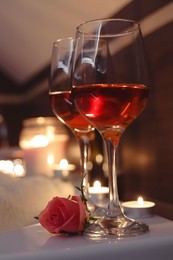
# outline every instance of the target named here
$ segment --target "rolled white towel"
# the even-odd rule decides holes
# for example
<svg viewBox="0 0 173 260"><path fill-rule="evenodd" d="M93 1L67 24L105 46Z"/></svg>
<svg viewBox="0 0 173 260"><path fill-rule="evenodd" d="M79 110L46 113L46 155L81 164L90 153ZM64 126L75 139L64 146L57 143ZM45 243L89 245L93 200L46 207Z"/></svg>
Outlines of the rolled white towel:
<svg viewBox="0 0 173 260"><path fill-rule="evenodd" d="M0 231L9 231L18 228L30 225L37 223L37 220L33 218L36 216L44 209L50 199L51 200L54 196L66 197L76 194L76 190L71 182L63 181L57 178L50 178L42 176L36 176L20 178L16 178L5 175L0 173Z"/></svg>

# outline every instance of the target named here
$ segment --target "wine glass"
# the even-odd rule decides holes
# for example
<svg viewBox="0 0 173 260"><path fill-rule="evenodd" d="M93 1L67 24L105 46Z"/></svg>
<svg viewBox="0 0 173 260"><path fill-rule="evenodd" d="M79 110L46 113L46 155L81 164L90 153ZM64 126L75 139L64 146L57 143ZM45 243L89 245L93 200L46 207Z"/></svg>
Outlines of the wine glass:
<svg viewBox="0 0 173 260"><path fill-rule="evenodd" d="M149 92L147 84L147 74L140 25L134 21L122 19L103 19L99 20L94 20L85 22L77 27L75 53L73 63L72 83L73 87L72 93L75 104L78 110L99 132L103 138L107 149L109 182L109 201L108 208L104 216L91 224L86 231L89 235L96 237L109 236L124 237L140 235L149 230L148 225L139 221L131 219L124 215L119 199L117 187L117 178L116 174L117 164L117 158L116 153L118 144L123 133L127 128L143 110L146 105Z"/></svg>
<svg viewBox="0 0 173 260"><path fill-rule="evenodd" d="M86 199L88 200L88 172L87 167L88 157L89 141L94 138L94 128L78 111L75 107L71 95L71 62L73 54L74 42L74 38L65 38L63 39L59 39L53 43L53 47L51 65L49 83L49 94L51 102L52 110L56 117L72 131L76 137L79 142L81 159L80 163L81 167L81 174L83 182L84 188L84 194ZM88 204L89 207L94 209L94 205L90 201Z"/></svg>

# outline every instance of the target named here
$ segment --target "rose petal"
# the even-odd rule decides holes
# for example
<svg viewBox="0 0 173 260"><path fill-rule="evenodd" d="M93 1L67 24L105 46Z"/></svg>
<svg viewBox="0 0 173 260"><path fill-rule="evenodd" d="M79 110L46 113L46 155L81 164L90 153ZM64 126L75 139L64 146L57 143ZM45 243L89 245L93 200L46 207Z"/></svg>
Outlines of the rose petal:
<svg viewBox="0 0 173 260"><path fill-rule="evenodd" d="M60 231L70 232L71 233L75 233L83 231L84 228L85 227L80 225L79 227L79 213L77 210L76 213L73 215L71 217L65 224L60 227Z"/></svg>
<svg viewBox="0 0 173 260"><path fill-rule="evenodd" d="M67 232L71 232L71 233L83 231L86 217L87 217L86 210L86 206L85 206L80 198L76 196L72 196L72 200L64 198L59 197L55 197L50 201L48 203L45 209L40 213L38 217L39 217L40 224L47 229L50 233L57 234L63 231Z"/></svg>
<svg viewBox="0 0 173 260"><path fill-rule="evenodd" d="M79 229L82 229L84 227L85 221L87 218L86 206L85 206L80 198L76 196L72 196L72 200L74 200L78 202L79 212Z"/></svg>

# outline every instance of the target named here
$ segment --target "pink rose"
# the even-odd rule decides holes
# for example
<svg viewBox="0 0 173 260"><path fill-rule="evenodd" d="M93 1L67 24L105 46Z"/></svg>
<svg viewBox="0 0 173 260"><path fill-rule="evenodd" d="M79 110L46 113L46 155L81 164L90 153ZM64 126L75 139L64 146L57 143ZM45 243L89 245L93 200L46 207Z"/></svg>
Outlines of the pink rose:
<svg viewBox="0 0 173 260"><path fill-rule="evenodd" d="M86 206L85 206L80 198L76 196L72 196L71 199L68 199L59 197L55 197L50 201L48 203L45 209L40 213L38 217L40 224L52 234L56 234L64 232L75 233L83 231L85 227L85 223L88 216L88 214L86 210Z"/></svg>

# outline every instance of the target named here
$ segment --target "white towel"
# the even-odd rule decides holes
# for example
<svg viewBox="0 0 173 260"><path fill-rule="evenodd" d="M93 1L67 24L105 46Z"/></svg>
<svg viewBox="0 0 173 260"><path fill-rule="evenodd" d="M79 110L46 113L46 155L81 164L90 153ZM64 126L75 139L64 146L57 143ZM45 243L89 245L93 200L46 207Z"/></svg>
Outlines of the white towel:
<svg viewBox="0 0 173 260"><path fill-rule="evenodd" d="M31 225L38 222L34 217L36 216L44 209L50 199L51 200L54 196L66 197L76 194L76 190L71 182L63 181L57 178L50 178L42 176L36 176L20 178L11 177L4 174L0 173L0 231L9 231L18 228L26 226Z"/></svg>

